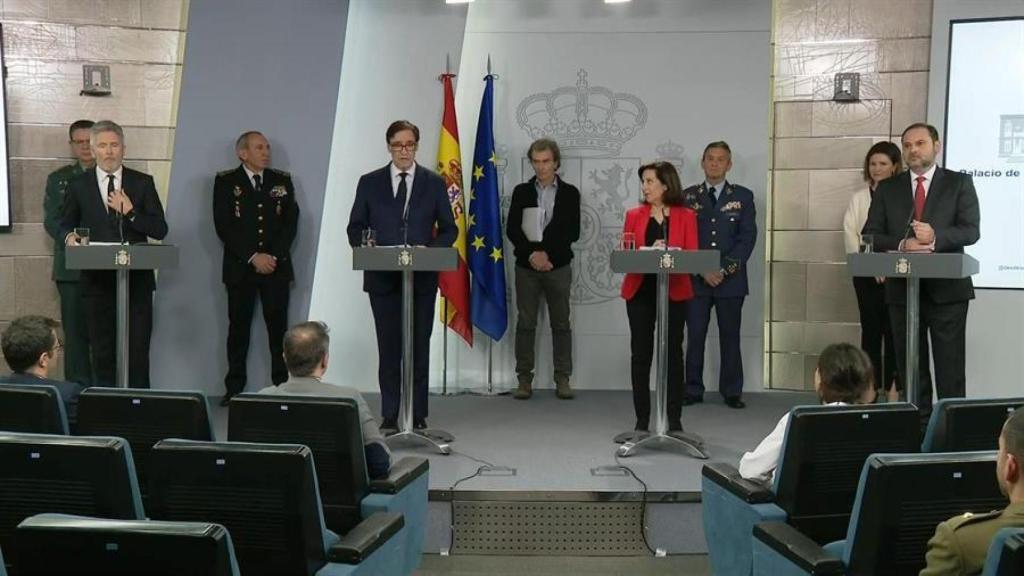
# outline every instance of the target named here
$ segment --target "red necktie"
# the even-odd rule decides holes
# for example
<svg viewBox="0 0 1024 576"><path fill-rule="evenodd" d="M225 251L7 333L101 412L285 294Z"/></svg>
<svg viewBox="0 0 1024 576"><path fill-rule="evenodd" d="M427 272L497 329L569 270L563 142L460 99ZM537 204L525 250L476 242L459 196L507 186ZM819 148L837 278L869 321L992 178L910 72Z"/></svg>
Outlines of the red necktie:
<svg viewBox="0 0 1024 576"><path fill-rule="evenodd" d="M919 176L915 179L917 183L914 198L914 219L921 222L925 204L925 189L922 183L927 179L923 176Z"/></svg>

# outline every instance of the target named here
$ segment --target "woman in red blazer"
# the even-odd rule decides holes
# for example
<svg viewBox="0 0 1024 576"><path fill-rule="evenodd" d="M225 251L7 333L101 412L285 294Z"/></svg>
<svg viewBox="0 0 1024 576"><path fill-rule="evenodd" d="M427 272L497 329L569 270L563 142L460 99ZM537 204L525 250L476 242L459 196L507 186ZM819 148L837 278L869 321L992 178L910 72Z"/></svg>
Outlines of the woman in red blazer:
<svg viewBox="0 0 1024 576"><path fill-rule="evenodd" d="M623 232L633 233L637 246L666 246L695 251L698 247L696 212L683 206L682 189L677 171L669 162L658 161L642 166L638 171L642 185L644 202L626 213ZM655 346L654 331L657 317L656 286L656 274L626 274L620 294L625 299L630 328L631 362L631 376L637 431L648 431L650 418L650 400L649 377ZM669 285L668 362L668 416L669 430L681 430L681 414L684 379L682 347L686 313L686 301L693 297L690 277L685 273L670 276Z"/></svg>

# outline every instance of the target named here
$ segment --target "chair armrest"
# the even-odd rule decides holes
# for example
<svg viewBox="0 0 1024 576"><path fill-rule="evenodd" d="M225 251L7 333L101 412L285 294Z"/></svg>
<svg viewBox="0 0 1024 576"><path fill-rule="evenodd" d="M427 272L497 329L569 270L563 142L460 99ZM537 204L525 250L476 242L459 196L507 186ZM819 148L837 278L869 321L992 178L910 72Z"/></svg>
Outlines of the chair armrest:
<svg viewBox="0 0 1024 576"><path fill-rule="evenodd" d="M396 494L413 481L429 470L429 462L426 458L416 457L405 457L394 463L387 478L379 479L370 481L370 493Z"/></svg>
<svg viewBox="0 0 1024 576"><path fill-rule="evenodd" d="M367 558L390 538L400 531L404 525L404 517L398 513L379 512L372 515L361 522L341 538L339 542L330 547L327 552L328 561L346 564L358 564Z"/></svg>
<svg viewBox="0 0 1024 576"><path fill-rule="evenodd" d="M758 504L775 502L775 495L769 487L761 483L743 478L736 467L726 463L714 462L716 463L705 464L702 469L702 475L709 480L717 484L744 501L751 504Z"/></svg>
<svg viewBox="0 0 1024 576"><path fill-rule="evenodd" d="M790 525L779 522L765 522L754 525L753 537L763 543L791 563L809 574L818 575L838 575L845 574L845 567L842 560L828 553L825 549Z"/></svg>

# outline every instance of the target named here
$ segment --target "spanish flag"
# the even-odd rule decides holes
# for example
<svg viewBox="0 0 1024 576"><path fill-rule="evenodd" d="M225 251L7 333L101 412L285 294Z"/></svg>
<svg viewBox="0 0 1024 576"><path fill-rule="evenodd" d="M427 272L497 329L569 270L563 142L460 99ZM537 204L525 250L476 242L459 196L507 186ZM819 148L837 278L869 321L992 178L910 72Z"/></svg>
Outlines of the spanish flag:
<svg viewBox="0 0 1024 576"><path fill-rule="evenodd" d="M460 148L452 83L453 74L446 73L442 75L444 94L444 109L438 149L437 171L444 179L449 200L458 232L454 245L458 252L459 260L457 270L439 272L439 286L442 298L440 317L445 324L461 336L471 348L473 341L473 333L470 309L470 283L466 252L466 223ZM447 302L447 315L445 315L445 302Z"/></svg>

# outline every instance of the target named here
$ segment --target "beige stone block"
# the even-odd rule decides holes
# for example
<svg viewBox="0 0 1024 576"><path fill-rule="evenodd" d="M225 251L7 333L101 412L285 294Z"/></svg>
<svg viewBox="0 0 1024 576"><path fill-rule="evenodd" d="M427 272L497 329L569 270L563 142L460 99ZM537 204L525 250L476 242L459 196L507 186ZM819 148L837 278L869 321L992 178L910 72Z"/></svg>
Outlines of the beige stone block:
<svg viewBox="0 0 1024 576"><path fill-rule="evenodd" d="M62 24L42 23L23 23L14 22L5 24L3 29L4 53L6 58L35 58L69 60L75 58L75 32L72 26Z"/></svg>
<svg viewBox="0 0 1024 576"><path fill-rule="evenodd" d="M843 218L850 201L854 194L866 187L860 170L835 170L833 171L810 171L809 176L809 199L808 228L814 230L843 230Z"/></svg>
<svg viewBox="0 0 1024 576"><path fill-rule="evenodd" d="M14 262L16 258L10 257L0 257L0 320L9 320L14 318L17 308L16 304Z"/></svg>
<svg viewBox="0 0 1024 576"><path fill-rule="evenodd" d="M773 228L777 230L799 230L806 229L808 217L808 197L809 183L808 172L804 170L775 170L773 174L772 203L772 216Z"/></svg>
<svg viewBox="0 0 1024 576"><path fill-rule="evenodd" d="M850 37L869 38L897 38L926 37L931 35L931 17L933 0L901 0L897 2L890 0L857 0L851 3L850 20Z"/></svg>
<svg viewBox="0 0 1024 576"><path fill-rule="evenodd" d="M850 18L850 8L851 0L818 0L817 4L815 34L815 40L819 41L836 40L841 40L849 38Z"/></svg>
<svg viewBox="0 0 1024 576"><path fill-rule="evenodd" d="M812 135L812 109L814 105L810 102L777 102L775 108L775 136L780 138L789 137L806 137Z"/></svg>
<svg viewBox="0 0 1024 576"><path fill-rule="evenodd" d="M854 169L862 167L864 154L877 139L862 137L852 137L850 138L791 138L775 140L775 169Z"/></svg>
<svg viewBox="0 0 1024 576"><path fill-rule="evenodd" d="M842 232L834 231L777 231L772 233L773 238L772 247L772 259L776 262L845 262L845 253Z"/></svg>
<svg viewBox="0 0 1024 576"><path fill-rule="evenodd" d="M112 61L121 61L169 64L181 63L181 49L184 43L184 34L176 31L133 29L92 26L81 26L76 29L76 45L77 59L93 62Z"/></svg>
<svg viewBox="0 0 1024 576"><path fill-rule="evenodd" d="M834 264L812 263L807 266L808 289L807 294L807 320L821 322L858 322L859 316L857 311L856 298L851 279L844 264Z"/></svg>
<svg viewBox="0 0 1024 576"><path fill-rule="evenodd" d="M806 307L805 303L807 287L806 264L793 262L772 262L771 291L771 305L770 321L803 321L806 317Z"/></svg>
<svg viewBox="0 0 1024 576"><path fill-rule="evenodd" d="M187 26L188 0L141 0L141 15L143 26L147 28L154 28L176 30L185 30Z"/></svg>
<svg viewBox="0 0 1024 576"><path fill-rule="evenodd" d="M68 125L36 124L11 124L7 127L12 158L53 158L66 159L66 163L72 163L72 157L68 142ZM165 160L171 158L173 147L174 129L169 127L148 127L124 126L126 151L129 158Z"/></svg>
<svg viewBox="0 0 1024 576"><path fill-rule="evenodd" d="M847 342L859 345L860 335L859 324L824 322L771 322L771 329L772 338L771 347L771 352L786 352L817 355L829 344Z"/></svg>
<svg viewBox="0 0 1024 576"><path fill-rule="evenodd" d="M0 257L23 256L51 256L53 241L46 232L42 224L23 224L15 223L12 227L10 232L3 235L0 244Z"/></svg>
<svg viewBox="0 0 1024 576"><path fill-rule="evenodd" d="M891 119L891 102L887 100L863 100L856 102L843 102L827 101L813 102L811 120L811 136L881 136L889 134Z"/></svg>
<svg viewBox="0 0 1024 576"><path fill-rule="evenodd" d="M774 352L799 352L802 348L804 328L805 323L799 322L769 322L770 338L769 351Z"/></svg>
<svg viewBox="0 0 1024 576"><path fill-rule="evenodd" d="M815 23L817 7L816 0L777 0L775 4L774 16L775 20L774 30L775 34L774 42L796 42L815 39Z"/></svg>
<svg viewBox="0 0 1024 576"><path fill-rule="evenodd" d="M811 44L781 44L776 46L775 75L780 76L795 76L832 75L838 72L850 72L869 73L879 71L880 50L878 41L868 40L846 40L834 42L826 42Z"/></svg>
<svg viewBox="0 0 1024 576"><path fill-rule="evenodd" d="M142 26L140 11L140 0L50 0L50 7L49 18L53 21L80 24L97 24L109 26Z"/></svg>
<svg viewBox="0 0 1024 576"><path fill-rule="evenodd" d="M126 155L131 158L150 160L170 160L173 153L174 127L125 127L125 133Z"/></svg>
<svg viewBox="0 0 1024 576"><path fill-rule="evenodd" d="M772 78L773 87L776 101L785 101L810 100L814 98L814 76L793 75L789 76L779 75Z"/></svg>
<svg viewBox="0 0 1024 576"><path fill-rule="evenodd" d="M884 40L878 42L878 52L879 58L876 71L886 72L928 71L930 62L930 37L926 38L920 38Z"/></svg>
<svg viewBox="0 0 1024 576"><path fill-rule="evenodd" d="M181 66L154 66L146 66L144 73L145 103L145 110L144 125L153 126L176 126L176 105L180 83Z"/></svg>
<svg viewBox="0 0 1024 576"><path fill-rule="evenodd" d="M26 20L44 21L49 18L49 0L2 0L4 20Z"/></svg>
<svg viewBox="0 0 1024 576"><path fill-rule="evenodd" d="M770 370L771 380L769 384L771 389L792 390L804 390L805 368L804 356L796 353L771 353L770 358L771 365Z"/></svg>
<svg viewBox="0 0 1024 576"><path fill-rule="evenodd" d="M877 100L889 98L891 85L890 80L891 74L882 74L871 72L862 72L860 76L860 86L859 95L862 100ZM834 74L825 74L811 77L813 82L813 100L829 101L833 100L835 89Z"/></svg>
<svg viewBox="0 0 1024 576"><path fill-rule="evenodd" d="M817 365L819 355L814 354L803 355L804 363L804 390L814 390L814 375Z"/></svg>
<svg viewBox="0 0 1024 576"><path fill-rule="evenodd" d="M9 373L11 371L9 365L7 365L1 353L0 355L0 371L5 374ZM0 333L7 329L10 323L8 322L0 321ZM0 298L4 297L0 293Z"/></svg>
<svg viewBox="0 0 1024 576"><path fill-rule="evenodd" d="M891 73L893 108L892 134L901 134L904 128L915 122L926 121L927 117L928 84L929 78L928 72Z"/></svg>
<svg viewBox="0 0 1024 576"><path fill-rule="evenodd" d="M47 176L55 170L67 164L65 160L10 159L9 163L10 171L10 186L12 198L14 221L22 223L43 223L43 201Z"/></svg>
<svg viewBox="0 0 1024 576"><path fill-rule="evenodd" d="M165 210L168 204L169 183L172 163L169 161L148 161L148 168L149 172L153 177L157 191Z"/></svg>
<svg viewBox="0 0 1024 576"><path fill-rule="evenodd" d="M16 314L20 315L27 314L38 314L55 318L59 318L59 298L55 283L51 280L52 268L52 257L14 257L15 297Z"/></svg>

